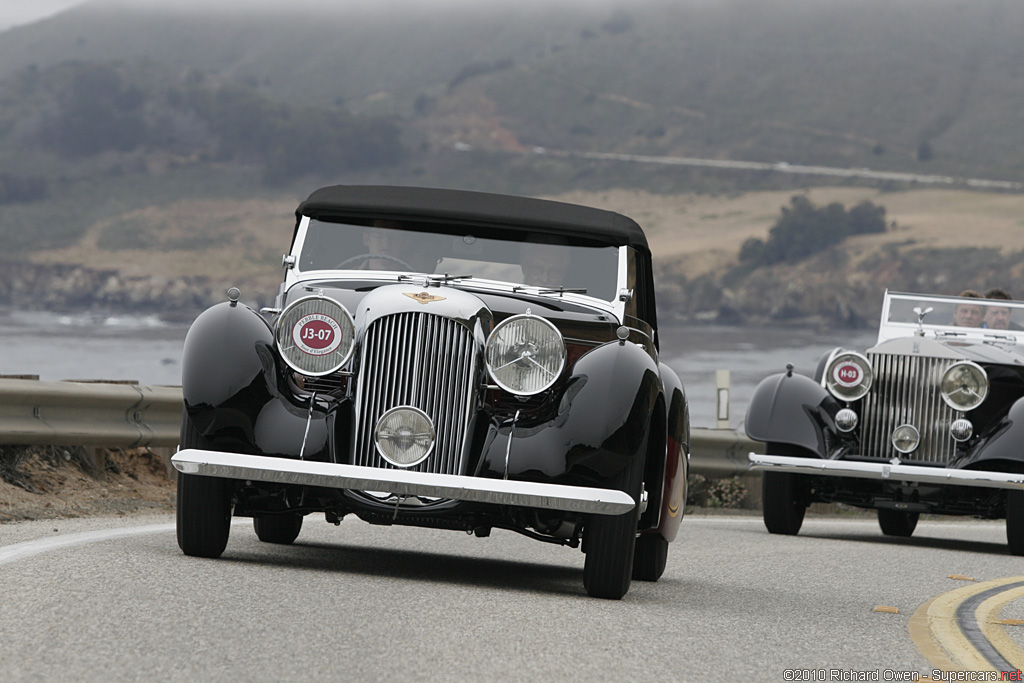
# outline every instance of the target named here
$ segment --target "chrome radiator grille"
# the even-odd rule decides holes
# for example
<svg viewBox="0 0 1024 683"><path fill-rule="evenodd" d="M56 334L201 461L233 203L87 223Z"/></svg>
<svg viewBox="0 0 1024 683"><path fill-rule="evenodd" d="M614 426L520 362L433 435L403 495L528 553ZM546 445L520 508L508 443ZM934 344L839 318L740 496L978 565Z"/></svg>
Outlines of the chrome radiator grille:
<svg viewBox="0 0 1024 683"><path fill-rule="evenodd" d="M954 458L955 444L949 433L950 425L957 413L942 400L940 392L941 377L950 363L948 359L878 354L869 354L874 375L874 382L871 390L865 398L861 415L862 433L862 456L889 460L895 457L907 462L946 464ZM911 424L921 432L921 443L914 452L904 455L895 450L890 439L894 429L903 424Z"/></svg>
<svg viewBox="0 0 1024 683"><path fill-rule="evenodd" d="M383 413L396 406L407 405L421 409L430 417L437 433L433 453L424 461L410 470L449 474L464 474L464 466L461 456L474 401L474 380L478 355L471 330L457 321L431 314L415 312L395 314L375 321L366 329L356 390L356 420L353 465L393 468L378 454L374 445L373 430Z"/></svg>

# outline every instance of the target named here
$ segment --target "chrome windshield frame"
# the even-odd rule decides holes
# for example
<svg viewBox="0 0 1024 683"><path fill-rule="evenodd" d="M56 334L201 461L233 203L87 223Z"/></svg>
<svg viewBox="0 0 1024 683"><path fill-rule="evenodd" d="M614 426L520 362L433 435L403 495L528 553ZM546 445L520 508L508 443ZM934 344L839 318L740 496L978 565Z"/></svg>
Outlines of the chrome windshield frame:
<svg viewBox="0 0 1024 683"><path fill-rule="evenodd" d="M617 271L615 281L615 297L607 300L597 296L567 290L562 292L543 287L514 282L476 277L451 280L445 286L465 288L498 294L517 294L521 292L549 298L561 299L574 304L595 308L612 315L620 322L624 321L627 303L618 293L624 290L636 291L636 283L629 282L628 262L629 258L629 247L619 245L617 249ZM291 250L285 257L291 257L285 267L284 281L281 286L279 300L283 300L283 295L297 285L305 285L326 280L341 282L348 280L379 282L383 285L400 283L419 284L425 288L431 286L430 273L411 273L407 271L336 269L321 269L301 270L300 258L309 229L310 218L304 215L299 223Z"/></svg>

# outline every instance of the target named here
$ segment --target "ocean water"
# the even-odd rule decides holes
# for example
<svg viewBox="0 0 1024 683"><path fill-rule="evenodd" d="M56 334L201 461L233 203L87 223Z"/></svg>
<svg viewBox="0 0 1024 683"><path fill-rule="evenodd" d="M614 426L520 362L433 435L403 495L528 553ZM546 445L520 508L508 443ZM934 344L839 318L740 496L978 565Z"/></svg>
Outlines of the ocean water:
<svg viewBox="0 0 1024 683"><path fill-rule="evenodd" d="M0 375L38 375L41 380L102 380L135 381L144 385L180 386L182 351L188 324L162 322L158 317L95 313L64 314L44 312L0 311ZM752 328L696 325L661 328L661 358L679 374L687 391L693 427L714 427L716 423L716 370L730 371L729 423L732 428L741 428L746 407L757 383L769 375L784 371L787 363L793 363L797 373L812 374L821 355L838 345L862 351L876 342L874 330L824 332L792 327Z"/></svg>
<svg viewBox="0 0 1024 683"><path fill-rule="evenodd" d="M66 314L42 312L0 311L0 375L38 375L40 380L50 381L69 380L103 380L136 381L140 384L174 386L181 384L181 357L187 325L166 323L156 316L136 316L119 314L87 313Z"/></svg>

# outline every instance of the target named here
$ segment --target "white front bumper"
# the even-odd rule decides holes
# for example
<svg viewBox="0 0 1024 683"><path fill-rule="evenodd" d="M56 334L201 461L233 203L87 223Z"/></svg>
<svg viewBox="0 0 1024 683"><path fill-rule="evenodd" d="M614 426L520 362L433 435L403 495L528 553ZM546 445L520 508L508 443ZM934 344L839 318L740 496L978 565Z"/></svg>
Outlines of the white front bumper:
<svg viewBox="0 0 1024 683"><path fill-rule="evenodd" d="M781 471L808 474L887 480L895 482L906 482L1013 489L1024 489L1024 474L1010 474L998 472L937 468L896 464L870 463L749 453L750 470Z"/></svg>
<svg viewBox="0 0 1024 683"><path fill-rule="evenodd" d="M346 489L390 492L397 495L421 496L608 515L623 514L633 509L636 503L627 493L617 490L483 478L337 464L194 449L184 449L174 455L170 461L178 471L187 474L245 480Z"/></svg>

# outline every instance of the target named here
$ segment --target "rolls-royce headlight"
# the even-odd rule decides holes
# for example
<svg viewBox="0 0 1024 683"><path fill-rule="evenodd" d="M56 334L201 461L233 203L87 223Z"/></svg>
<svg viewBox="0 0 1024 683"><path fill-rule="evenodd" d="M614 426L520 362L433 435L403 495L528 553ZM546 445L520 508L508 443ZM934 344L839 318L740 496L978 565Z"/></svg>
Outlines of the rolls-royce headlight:
<svg viewBox="0 0 1024 683"><path fill-rule="evenodd" d="M848 408L843 408L837 412L835 419L835 423L838 430L842 432L850 432L855 428L858 422L858 417L856 412Z"/></svg>
<svg viewBox="0 0 1024 683"><path fill-rule="evenodd" d="M836 398L846 401L855 401L866 395L871 386L873 377L870 363L866 357L858 353L848 351L837 353L829 362L824 377L825 386Z"/></svg>
<svg viewBox="0 0 1024 683"><path fill-rule="evenodd" d="M374 434L376 447L384 459L398 467L412 467L427 458L433 449L435 441L435 431L429 417L423 411L411 406L401 406L392 409L383 414L376 425Z"/></svg>
<svg viewBox="0 0 1024 683"><path fill-rule="evenodd" d="M897 427L893 432L891 439L892 444L896 450L903 454L908 454L914 451L920 443L920 433L914 425L905 424Z"/></svg>
<svg viewBox="0 0 1024 683"><path fill-rule="evenodd" d="M953 421L950 427L950 434L953 439L958 442L963 442L968 440L973 434L973 425L968 419L960 418Z"/></svg>
<svg viewBox="0 0 1024 683"><path fill-rule="evenodd" d="M983 402L987 395L989 387L987 375L983 368L970 361L961 361L950 366L943 375L941 383L941 396L947 404L956 410L967 411L974 409Z"/></svg>
<svg viewBox="0 0 1024 683"><path fill-rule="evenodd" d="M517 315L506 319L495 328L486 343L485 356L489 374L499 387L514 394L524 396L534 395L551 387L560 375L565 365L566 353L563 337L554 325L542 318L531 315Z"/></svg>
<svg viewBox="0 0 1024 683"><path fill-rule="evenodd" d="M354 345L354 323L352 317L342 305L328 298L310 297L295 301L283 311L277 323L276 338L279 351L287 364L300 373L313 376L325 375L337 370L348 360Z"/></svg>

